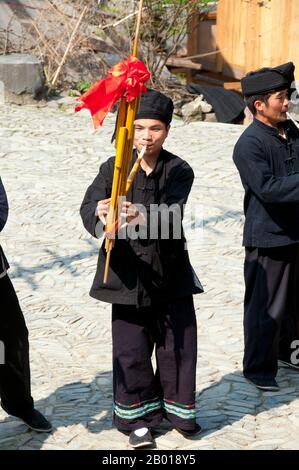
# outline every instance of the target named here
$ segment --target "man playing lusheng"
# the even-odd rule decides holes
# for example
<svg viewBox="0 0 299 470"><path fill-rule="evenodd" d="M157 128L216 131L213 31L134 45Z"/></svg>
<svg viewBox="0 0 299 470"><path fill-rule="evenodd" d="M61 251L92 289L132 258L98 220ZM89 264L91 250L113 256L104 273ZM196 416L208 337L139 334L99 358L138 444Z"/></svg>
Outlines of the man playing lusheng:
<svg viewBox="0 0 299 470"><path fill-rule="evenodd" d="M298 293L299 275L299 132L294 122L288 119L287 113L292 82L294 81L294 64L290 62L274 68L265 68L248 74L241 81L242 89L247 105L254 116L253 122L240 137L234 149L233 159L239 171L245 192L244 206L245 220L243 243L245 247L245 261L244 272L245 278L244 325L245 347L243 365L245 377L262 390L279 390L276 380L278 358L283 365L299 369L295 349L299 343Z"/></svg>
<svg viewBox="0 0 299 470"><path fill-rule="evenodd" d="M100 250L97 270L90 296L112 304L113 379L114 391L114 423L118 430L130 433L129 444L135 448L153 444L150 429L157 426L165 416L174 427L186 436L198 433L201 427L196 424L195 399L195 381L197 345L196 320L192 295L203 290L190 264L183 231L179 237L172 236L178 227L182 228L183 207L186 203L195 176L190 166L180 158L164 150L162 146L168 134L173 111L173 103L167 96L153 90L142 95L140 108L136 117L134 143L138 152L145 146L146 150L133 184L120 213L136 234L136 223L139 230L139 237L129 237L129 229L125 239L119 235L111 254L108 284L103 284L105 257L104 246ZM81 207L81 215L86 229L94 236L99 236L102 232L110 201L114 164L114 158L110 158L100 168L99 173L87 191ZM155 374L150 359L155 345L157 369ZM157 227L151 227L151 208L155 208ZM161 232L166 219L169 238L162 237ZM158 237L152 237L153 229L158 228ZM175 205L176 209L170 214L169 208ZM162 209L158 211L156 205L161 205ZM137 159L135 150L133 160Z"/></svg>

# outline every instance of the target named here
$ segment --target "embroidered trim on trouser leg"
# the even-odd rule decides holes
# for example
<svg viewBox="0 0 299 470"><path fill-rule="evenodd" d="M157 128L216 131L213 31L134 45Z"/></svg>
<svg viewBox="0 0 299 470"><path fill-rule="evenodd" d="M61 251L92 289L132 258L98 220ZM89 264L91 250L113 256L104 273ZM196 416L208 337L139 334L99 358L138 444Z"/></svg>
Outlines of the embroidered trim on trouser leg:
<svg viewBox="0 0 299 470"><path fill-rule="evenodd" d="M114 412L119 418L126 419L135 419L143 416L149 413L162 407L161 401L157 396L155 398L131 405L125 405L118 402L114 402Z"/></svg>
<svg viewBox="0 0 299 470"><path fill-rule="evenodd" d="M195 404L189 405L184 405L180 403L165 399L164 399L163 403L163 407L164 407L167 413L170 413L175 415L183 419L195 419L196 417L196 413Z"/></svg>

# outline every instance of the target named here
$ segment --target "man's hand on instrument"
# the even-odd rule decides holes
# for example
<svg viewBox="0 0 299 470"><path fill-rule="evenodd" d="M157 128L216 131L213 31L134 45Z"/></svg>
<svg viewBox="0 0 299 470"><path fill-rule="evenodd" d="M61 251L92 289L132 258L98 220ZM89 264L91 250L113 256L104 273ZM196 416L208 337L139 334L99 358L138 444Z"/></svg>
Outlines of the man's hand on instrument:
<svg viewBox="0 0 299 470"><path fill-rule="evenodd" d="M109 205L111 201L111 198L110 198L99 201L98 200L97 210L97 214L103 225L106 225L106 220L108 213L109 209Z"/></svg>
<svg viewBox="0 0 299 470"><path fill-rule="evenodd" d="M146 220L144 215L138 208L138 207L131 202L127 201L125 201L122 206L120 216L120 223L121 221L120 228L128 227L126 226L130 225L145 224Z"/></svg>

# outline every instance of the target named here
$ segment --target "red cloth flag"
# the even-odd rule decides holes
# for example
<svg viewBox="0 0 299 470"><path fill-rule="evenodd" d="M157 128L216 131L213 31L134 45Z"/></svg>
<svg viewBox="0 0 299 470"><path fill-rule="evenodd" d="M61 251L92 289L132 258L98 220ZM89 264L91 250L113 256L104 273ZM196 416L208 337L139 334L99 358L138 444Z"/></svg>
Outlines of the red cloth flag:
<svg viewBox="0 0 299 470"><path fill-rule="evenodd" d="M143 62L131 55L128 59L115 65L107 72L110 76L97 82L85 93L77 100L83 102L75 108L76 113L82 109L85 108L90 110L95 128L101 126L108 112L110 111L120 98L125 97L128 102L130 102L147 90L144 84L150 77L150 73L147 69Z"/></svg>

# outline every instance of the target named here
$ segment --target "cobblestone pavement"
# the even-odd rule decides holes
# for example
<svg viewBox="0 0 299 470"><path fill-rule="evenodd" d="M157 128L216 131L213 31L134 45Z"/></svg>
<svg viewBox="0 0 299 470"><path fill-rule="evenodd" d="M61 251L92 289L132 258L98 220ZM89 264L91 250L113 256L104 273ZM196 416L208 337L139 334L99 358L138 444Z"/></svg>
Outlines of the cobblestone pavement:
<svg viewBox="0 0 299 470"><path fill-rule="evenodd" d="M0 239L12 266L10 273L18 293L30 332L33 394L38 408L52 420L56 430L51 435L42 435L30 431L18 420L0 411L0 449L128 449L127 438L111 427L112 408L110 306L91 299L88 294L95 270L98 242L88 235L82 225L78 210L87 186L96 175L100 162L114 153L109 142L115 119L110 115L100 133L92 133L90 117L83 112L76 115L68 108L46 107L2 107L0 115L0 170L10 201L10 219ZM282 390L277 393L261 393L245 381L241 373L242 347L243 250L241 246L242 220L242 191L238 176L231 159L233 144L244 129L240 126L203 123L184 124L175 120L166 147L189 161L195 170L196 178L189 201L189 211L197 207L197 219L193 220L193 231L186 226L192 262L205 288L205 294L195 296L199 339L197 390L198 421L204 429L200 437L188 440L164 424L158 431L156 441L157 449L299 449L299 374L288 369L280 369L277 377Z"/></svg>

